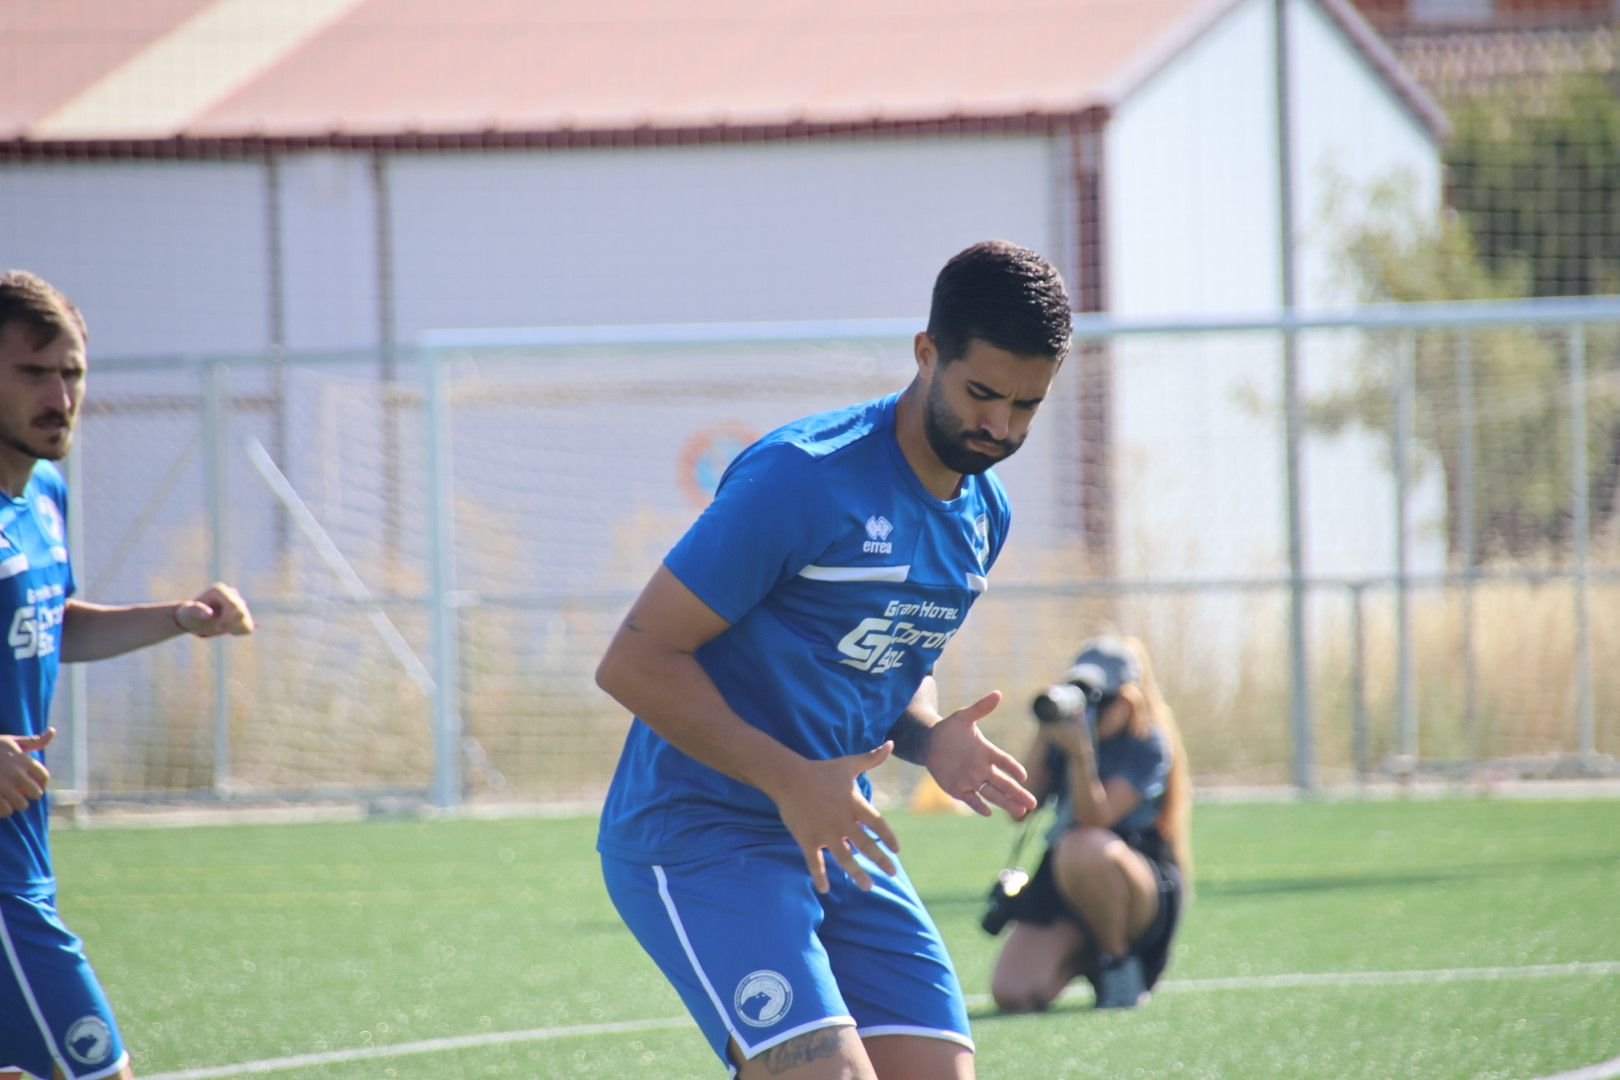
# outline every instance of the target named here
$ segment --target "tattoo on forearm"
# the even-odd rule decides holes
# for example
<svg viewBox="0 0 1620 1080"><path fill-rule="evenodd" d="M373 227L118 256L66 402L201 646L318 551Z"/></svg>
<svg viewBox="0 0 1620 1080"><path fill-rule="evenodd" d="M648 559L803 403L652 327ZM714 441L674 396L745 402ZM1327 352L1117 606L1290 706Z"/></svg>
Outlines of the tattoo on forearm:
<svg viewBox="0 0 1620 1080"><path fill-rule="evenodd" d="M932 736L932 729L914 718L910 713L903 713L889 731L888 738L894 741L894 754L902 760L915 764L925 764Z"/></svg>
<svg viewBox="0 0 1620 1080"><path fill-rule="evenodd" d="M776 1076L806 1063L835 1056L839 1052L840 1028L829 1028L811 1032L766 1051L760 1059L771 1074Z"/></svg>

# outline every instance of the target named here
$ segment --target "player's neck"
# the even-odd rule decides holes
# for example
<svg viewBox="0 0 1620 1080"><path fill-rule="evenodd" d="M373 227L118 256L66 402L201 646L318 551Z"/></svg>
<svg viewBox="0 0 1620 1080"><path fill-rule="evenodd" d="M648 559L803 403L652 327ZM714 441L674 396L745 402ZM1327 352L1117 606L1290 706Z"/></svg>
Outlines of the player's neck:
<svg viewBox="0 0 1620 1080"><path fill-rule="evenodd" d="M914 380L901 395L896 405L895 420L895 434L903 456L920 482L929 493L942 500L951 500L959 494L963 475L948 468L933 451L924 429L922 390Z"/></svg>
<svg viewBox="0 0 1620 1080"><path fill-rule="evenodd" d="M25 455L3 442L0 442L0 493L9 498L20 497L27 486L37 459L30 455Z"/></svg>

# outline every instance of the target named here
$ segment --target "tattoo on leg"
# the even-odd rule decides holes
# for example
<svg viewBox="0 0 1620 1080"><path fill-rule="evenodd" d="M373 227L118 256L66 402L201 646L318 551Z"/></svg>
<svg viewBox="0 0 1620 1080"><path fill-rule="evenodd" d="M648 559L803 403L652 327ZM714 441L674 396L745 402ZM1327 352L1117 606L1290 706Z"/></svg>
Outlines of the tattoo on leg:
<svg viewBox="0 0 1620 1080"><path fill-rule="evenodd" d="M766 1051L760 1060L774 1077L803 1064L835 1056L839 1051L841 1028L829 1028L811 1032Z"/></svg>

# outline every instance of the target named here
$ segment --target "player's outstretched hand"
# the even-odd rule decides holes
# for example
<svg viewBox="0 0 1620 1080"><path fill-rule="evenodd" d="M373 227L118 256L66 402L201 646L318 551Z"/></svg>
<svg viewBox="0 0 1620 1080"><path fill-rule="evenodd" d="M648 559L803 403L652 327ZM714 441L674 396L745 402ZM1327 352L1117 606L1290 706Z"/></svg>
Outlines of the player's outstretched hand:
<svg viewBox="0 0 1620 1080"><path fill-rule="evenodd" d="M1000 806L1015 820L1020 820L1038 805L1038 800L1023 785L1028 773L1016 758L991 742L979 729L978 722L993 711L1003 698L1000 690L992 690L979 700L944 717L931 731L926 766L942 790L959 799L981 816L991 816L993 806Z"/></svg>
<svg viewBox="0 0 1620 1080"><path fill-rule="evenodd" d="M237 590L223 583L215 583L192 599L182 603L175 609L175 620L188 633L205 639L225 634L242 635L253 633L255 625L247 604Z"/></svg>
<svg viewBox="0 0 1620 1080"><path fill-rule="evenodd" d="M829 884L823 853L828 851L863 891L872 888L872 879L854 856L857 849L890 874L897 872L896 864L878 840L890 850L898 851L898 840L885 819L855 786L856 776L880 765L893 752L892 740L868 752L824 761L806 761L790 790L774 793L784 823L801 848L818 893L827 893Z"/></svg>
<svg viewBox="0 0 1620 1080"><path fill-rule="evenodd" d="M50 728L45 733L35 736L18 736L0 735L0 819L25 810L30 803L42 797L49 780L49 772L39 760L31 756L32 752L43 750L55 737L55 728Z"/></svg>

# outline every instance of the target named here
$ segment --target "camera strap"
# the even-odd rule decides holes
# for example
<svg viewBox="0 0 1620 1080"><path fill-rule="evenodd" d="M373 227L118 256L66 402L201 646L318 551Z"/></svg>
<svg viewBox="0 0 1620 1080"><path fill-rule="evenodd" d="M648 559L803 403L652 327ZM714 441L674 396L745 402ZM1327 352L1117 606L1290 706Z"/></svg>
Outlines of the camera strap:
<svg viewBox="0 0 1620 1080"><path fill-rule="evenodd" d="M1033 829L1033 825L1036 817L1040 816L1040 807L1029 813L1019 825L1005 866L1017 866L1023 850Z"/></svg>

